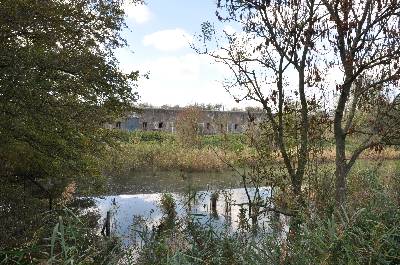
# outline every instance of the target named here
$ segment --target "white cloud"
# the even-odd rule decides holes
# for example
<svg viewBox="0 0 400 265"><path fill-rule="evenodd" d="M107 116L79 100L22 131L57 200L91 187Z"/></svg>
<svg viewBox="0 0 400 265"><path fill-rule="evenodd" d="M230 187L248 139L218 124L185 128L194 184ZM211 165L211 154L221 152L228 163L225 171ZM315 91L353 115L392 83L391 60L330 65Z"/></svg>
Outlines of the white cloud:
<svg viewBox="0 0 400 265"><path fill-rule="evenodd" d="M126 0L125 1L123 7L127 16L129 19L133 19L136 23L141 24L145 23L149 21L151 17L151 13L147 5L141 4L134 4L130 2L132 1Z"/></svg>
<svg viewBox="0 0 400 265"><path fill-rule="evenodd" d="M203 58L198 55L190 53L192 54L188 54L180 56L171 56L161 57L147 63L146 66L153 74L166 80L173 80L178 77L184 80L192 79L196 79L200 77L200 68L206 63Z"/></svg>
<svg viewBox="0 0 400 265"><path fill-rule="evenodd" d="M237 32L231 25L227 25L223 28L223 32L224 30L227 34L231 35Z"/></svg>
<svg viewBox="0 0 400 265"><path fill-rule="evenodd" d="M140 96L140 102L145 103L149 103L158 106L167 104L184 106L197 103L212 104L216 104L221 103L228 107L243 107L250 104L241 103L239 106L230 95L226 92L221 83L226 72L220 65L212 64L213 60L210 57L193 53L189 53L179 56L163 56L158 58L146 60L145 62L133 64L132 61L130 63L122 64L124 71L135 70L139 69L143 73L150 71L150 79L140 79L138 86L138 92Z"/></svg>
<svg viewBox="0 0 400 265"><path fill-rule="evenodd" d="M163 51L175 51L185 47L188 47L190 42L193 40L193 37L184 30L179 28L175 28L177 29L173 29L158 31L148 35L144 36L143 41L144 46L152 46L157 49Z"/></svg>

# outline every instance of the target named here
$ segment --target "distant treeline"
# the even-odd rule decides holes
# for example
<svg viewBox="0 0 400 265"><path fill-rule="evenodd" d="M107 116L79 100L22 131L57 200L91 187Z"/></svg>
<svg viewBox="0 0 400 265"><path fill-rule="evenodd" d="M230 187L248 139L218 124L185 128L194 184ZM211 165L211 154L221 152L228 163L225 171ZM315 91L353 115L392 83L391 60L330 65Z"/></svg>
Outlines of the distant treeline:
<svg viewBox="0 0 400 265"><path fill-rule="evenodd" d="M139 109L144 108L152 108L173 109L183 109L189 107L196 107L203 110L225 111L237 111L262 112L263 108L261 107L249 106L242 108L235 107L229 108L225 106L222 104L203 104L205 103L200 104L196 103L192 105L185 106L175 105L170 105L166 104L159 106L155 106L149 103L141 103L137 106Z"/></svg>

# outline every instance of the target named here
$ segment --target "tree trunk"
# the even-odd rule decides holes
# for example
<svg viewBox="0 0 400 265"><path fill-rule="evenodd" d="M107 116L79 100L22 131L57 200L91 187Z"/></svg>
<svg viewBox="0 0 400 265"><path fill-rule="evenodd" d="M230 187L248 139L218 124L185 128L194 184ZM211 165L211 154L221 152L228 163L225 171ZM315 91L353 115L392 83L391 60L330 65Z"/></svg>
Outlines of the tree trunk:
<svg viewBox="0 0 400 265"><path fill-rule="evenodd" d="M347 191L346 185L347 173L348 173L346 160L345 145L345 136L341 133L335 134L336 146L336 157L335 162L336 166L335 175L335 196L336 204L339 208L341 206L345 203L346 197L346 189Z"/></svg>
<svg viewBox="0 0 400 265"><path fill-rule="evenodd" d="M351 69L346 71L347 76L344 83L341 88L341 92L338 103L335 113L334 122L334 134L336 145L336 155L335 162L336 166L335 175L336 178L335 183L335 195L336 205L339 209L343 205L346 199L346 180L348 169L347 171L346 154L346 134L347 132L343 130L342 123L345 109L348 98L350 93L351 85L350 79L351 73Z"/></svg>

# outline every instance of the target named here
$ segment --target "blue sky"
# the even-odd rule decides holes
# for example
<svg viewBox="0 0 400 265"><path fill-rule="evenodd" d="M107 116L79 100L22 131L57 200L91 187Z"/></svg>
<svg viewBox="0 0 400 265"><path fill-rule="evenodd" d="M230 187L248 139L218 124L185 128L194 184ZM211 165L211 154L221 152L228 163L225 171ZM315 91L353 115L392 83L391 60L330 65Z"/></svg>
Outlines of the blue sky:
<svg viewBox="0 0 400 265"><path fill-rule="evenodd" d="M125 4L125 10L127 14L127 22L129 29L125 30L123 34L128 43L129 47L117 51L117 56L124 71L140 70L143 74L148 71L151 79L140 81L138 89L141 103L149 103L156 106L160 106L165 104L172 105L178 104L182 106L197 103L214 104L223 103L227 108L255 105L248 102L237 104L230 95L226 92L221 83L225 77L228 77L229 73L222 65L214 63L210 57L198 55L190 48L189 43L195 41L194 35L199 35L202 22L209 21L215 24L216 28L222 30L225 26L216 20L215 15L216 5L215 0L147 0L147 4L143 6L135 6L131 4Z"/></svg>

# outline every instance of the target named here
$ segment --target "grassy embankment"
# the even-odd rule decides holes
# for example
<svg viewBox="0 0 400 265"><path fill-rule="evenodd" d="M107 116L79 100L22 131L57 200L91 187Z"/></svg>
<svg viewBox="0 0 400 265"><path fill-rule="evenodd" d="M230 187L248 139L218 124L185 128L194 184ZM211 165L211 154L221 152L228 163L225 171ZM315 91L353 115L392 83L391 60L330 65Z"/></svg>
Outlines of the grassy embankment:
<svg viewBox="0 0 400 265"><path fill-rule="evenodd" d="M138 170L161 171L209 172L214 172L228 170L231 165L238 167L247 167L253 163L257 159L255 148L250 145L246 135L242 134L210 135L199 136L197 143L189 146L181 143L175 134L160 132L133 132L125 135L120 148L111 150L106 160L105 170L107 174L117 175L126 174L130 172ZM367 150L360 157L361 160L375 160L380 159L391 160L400 158L400 151L390 147L386 147L383 151ZM335 157L335 149L333 141L326 143L322 153L318 155L319 159L328 163L334 161ZM350 139L348 147L350 152L357 147L357 139ZM280 160L279 154L276 160Z"/></svg>
<svg viewBox="0 0 400 265"><path fill-rule="evenodd" d="M221 135L201 136L196 144L190 146L181 144L174 134L159 132L134 132L127 135L122 143L120 148L111 150L107 159L106 165L106 173L123 174L138 170L166 171L171 170L180 170L188 172L209 172L222 171L229 168L225 161L237 166L245 166L247 157L251 157L253 151L246 143L245 135Z"/></svg>

